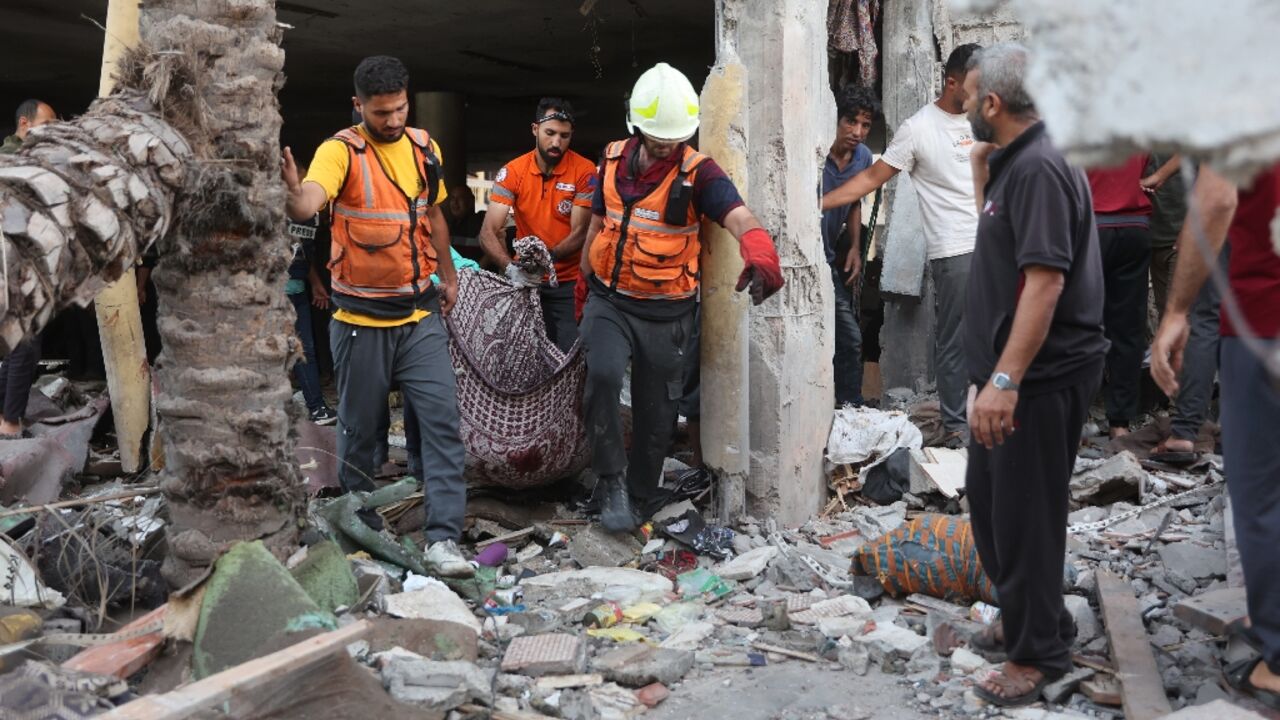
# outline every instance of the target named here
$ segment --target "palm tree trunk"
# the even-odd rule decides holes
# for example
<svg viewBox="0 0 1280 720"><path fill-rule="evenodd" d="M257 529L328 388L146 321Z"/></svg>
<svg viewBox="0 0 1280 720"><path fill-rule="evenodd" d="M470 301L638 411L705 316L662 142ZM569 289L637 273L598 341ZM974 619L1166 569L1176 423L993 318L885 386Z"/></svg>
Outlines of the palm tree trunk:
<svg viewBox="0 0 1280 720"><path fill-rule="evenodd" d="M288 367L300 352L293 330L293 310L284 293L289 246L284 230L284 190L279 174L281 120L276 95L283 82L283 56L273 0L145 0L142 9L142 41L148 57L136 67L157 98L191 97L173 107L158 102L167 119L182 127L196 155L173 230L160 243L160 261L153 275L157 290L163 350L157 364L159 394L156 405L167 459L162 483L170 511L169 554L163 571L172 586L182 586L195 577L232 542L259 538L281 558L294 550L304 498L293 458Z"/></svg>

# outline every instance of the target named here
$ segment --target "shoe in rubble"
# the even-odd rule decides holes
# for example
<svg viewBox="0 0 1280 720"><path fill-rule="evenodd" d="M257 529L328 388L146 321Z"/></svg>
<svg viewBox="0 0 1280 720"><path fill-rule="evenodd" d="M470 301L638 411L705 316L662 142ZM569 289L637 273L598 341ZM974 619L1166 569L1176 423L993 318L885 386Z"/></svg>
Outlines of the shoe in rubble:
<svg viewBox="0 0 1280 720"><path fill-rule="evenodd" d="M336 412L327 406L322 406L319 408L310 412L310 421L316 425L325 426L334 424L337 420Z"/></svg>
<svg viewBox="0 0 1280 720"><path fill-rule="evenodd" d="M426 563L429 570L442 577L455 578L468 578L474 575L475 569L473 565L463 557L456 543L451 540L440 540L430 545L426 553Z"/></svg>

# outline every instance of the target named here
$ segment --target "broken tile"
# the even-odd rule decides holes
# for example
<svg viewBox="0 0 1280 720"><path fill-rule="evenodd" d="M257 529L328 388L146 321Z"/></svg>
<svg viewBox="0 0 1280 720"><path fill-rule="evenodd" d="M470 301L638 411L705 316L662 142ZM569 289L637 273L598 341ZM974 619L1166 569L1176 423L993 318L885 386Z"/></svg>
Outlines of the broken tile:
<svg viewBox="0 0 1280 720"><path fill-rule="evenodd" d="M851 595L843 595L838 597L814 603L808 609L789 613L792 622L800 624L815 624L821 618L854 616L865 620L870 619L872 610L867 601L859 597Z"/></svg>
<svg viewBox="0 0 1280 720"><path fill-rule="evenodd" d="M648 708L654 708L670 696L670 691L667 687L660 683L653 683L634 691L636 698Z"/></svg>
<svg viewBox="0 0 1280 720"><path fill-rule="evenodd" d="M778 547L770 545L752 550L720 565L712 570L715 574L724 579L742 581L756 577L766 569L769 563L778 553Z"/></svg>
<svg viewBox="0 0 1280 720"><path fill-rule="evenodd" d="M518 637L512 640L501 662L502 672L518 673L535 677L550 674L579 674L584 672L586 663L586 645L582 637L560 633Z"/></svg>
<svg viewBox="0 0 1280 720"><path fill-rule="evenodd" d="M592 669L604 675L606 679L629 687L639 687L653 683L671 684L679 681L693 667L695 657L693 651L656 647L643 644L634 644L616 648L596 657L592 664Z"/></svg>

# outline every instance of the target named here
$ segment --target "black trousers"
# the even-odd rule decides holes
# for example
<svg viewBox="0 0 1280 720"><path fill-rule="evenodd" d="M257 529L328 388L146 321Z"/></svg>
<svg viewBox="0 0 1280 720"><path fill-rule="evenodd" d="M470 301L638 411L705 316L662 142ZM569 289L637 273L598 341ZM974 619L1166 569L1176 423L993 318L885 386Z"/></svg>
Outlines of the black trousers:
<svg viewBox="0 0 1280 720"><path fill-rule="evenodd" d="M556 288L545 286L539 288L540 300L547 336L560 350L567 353L578 339L579 331L575 316L575 305L574 294L576 283L562 283Z"/></svg>
<svg viewBox="0 0 1280 720"><path fill-rule="evenodd" d="M1269 375L1262 362L1236 337L1223 337L1220 352L1222 445L1238 546L1245 579L1248 609L1253 632L1263 642L1262 655L1271 672L1280 674L1280 556L1276 553L1280 544L1280 454L1275 451L1276 428L1280 425L1280 385ZM1280 348L1280 340L1263 341L1272 353Z"/></svg>
<svg viewBox="0 0 1280 720"><path fill-rule="evenodd" d="M1105 392L1106 412L1109 424L1125 428L1138 416L1143 357L1146 347L1146 334L1149 271L1151 252L1149 231L1142 227L1098 227L1105 288L1104 315L1104 332L1111 345L1106 358L1107 383Z"/></svg>
<svg viewBox="0 0 1280 720"><path fill-rule="evenodd" d="M966 493L970 503L972 530L983 568L994 585L1001 612L1008 660L1036 668L1052 679L1070 671L1074 623L1064 605L1062 589L1070 479L1086 413L1100 382L1100 363L1087 379L1059 390L1020 397L1015 412L1015 432L991 450L971 441L966 478Z"/></svg>
<svg viewBox="0 0 1280 720"><path fill-rule="evenodd" d="M695 320L693 311L667 321L646 320L622 311L605 296L593 294L586 305L581 330L586 355L587 371L583 407L593 471L601 478L625 473L627 486L633 498L641 502L652 500L659 492L663 461L669 448L680 401L684 394L685 359ZM630 453L625 452L620 407L620 394L628 363L631 368L632 438Z"/></svg>
<svg viewBox="0 0 1280 720"><path fill-rule="evenodd" d="M39 336L34 336L18 344L0 363L0 403L3 407L3 415L5 420L12 423L18 423L25 417L31 386L36 378L41 351L41 342Z"/></svg>

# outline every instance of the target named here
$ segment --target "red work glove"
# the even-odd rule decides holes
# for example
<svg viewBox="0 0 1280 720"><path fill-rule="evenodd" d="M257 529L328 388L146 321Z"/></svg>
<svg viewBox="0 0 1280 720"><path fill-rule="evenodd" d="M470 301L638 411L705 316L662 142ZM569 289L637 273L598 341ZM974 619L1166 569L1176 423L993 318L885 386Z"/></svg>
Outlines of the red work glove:
<svg viewBox="0 0 1280 720"><path fill-rule="evenodd" d="M580 324L583 316L584 309L588 295L588 278L584 276L578 279L575 286L574 297L574 303L575 321Z"/></svg>
<svg viewBox="0 0 1280 720"><path fill-rule="evenodd" d="M740 239L740 252L745 266L736 286L738 292L750 287L750 293L754 304L758 305L782 288L784 283L776 250L772 240L767 232L762 228L757 227L746 232Z"/></svg>

